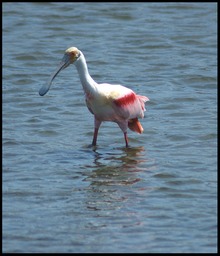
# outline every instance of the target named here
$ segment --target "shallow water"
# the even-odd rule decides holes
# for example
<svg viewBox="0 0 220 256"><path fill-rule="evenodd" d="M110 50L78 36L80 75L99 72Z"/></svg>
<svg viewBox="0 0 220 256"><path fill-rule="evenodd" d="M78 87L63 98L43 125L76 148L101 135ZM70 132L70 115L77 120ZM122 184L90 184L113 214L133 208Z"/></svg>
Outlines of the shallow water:
<svg viewBox="0 0 220 256"><path fill-rule="evenodd" d="M15 3L3 3L3 194L3 252L217 252L217 246L217 3L19 3ZM91 147L93 128L93 118L85 106L83 92L75 67L71 66L59 74L47 95L40 97L38 91L47 80L61 59L66 48L74 45L84 52L91 76L98 82L120 83L149 98L145 117L141 122L145 130L143 134L128 133L131 147L126 150L122 133L115 123L103 123L100 130L97 147Z"/></svg>

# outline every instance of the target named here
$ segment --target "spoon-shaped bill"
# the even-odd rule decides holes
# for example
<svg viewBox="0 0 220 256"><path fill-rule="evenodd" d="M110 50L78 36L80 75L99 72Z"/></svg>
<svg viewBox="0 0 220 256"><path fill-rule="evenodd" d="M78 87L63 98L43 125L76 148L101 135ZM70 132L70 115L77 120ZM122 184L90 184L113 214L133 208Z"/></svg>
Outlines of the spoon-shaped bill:
<svg viewBox="0 0 220 256"><path fill-rule="evenodd" d="M58 75L60 71L66 67L66 63L65 62L61 62L59 66L57 68L55 72L51 75L49 80L48 83L47 83L41 87L40 91L39 89L39 94L40 96L44 96L49 90L51 86L52 82L57 75Z"/></svg>

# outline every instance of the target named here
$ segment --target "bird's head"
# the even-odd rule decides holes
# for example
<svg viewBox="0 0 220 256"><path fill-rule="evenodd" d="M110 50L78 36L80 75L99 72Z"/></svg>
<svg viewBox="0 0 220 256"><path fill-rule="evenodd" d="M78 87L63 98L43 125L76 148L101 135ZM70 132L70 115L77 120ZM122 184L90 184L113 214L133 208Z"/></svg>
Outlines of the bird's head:
<svg viewBox="0 0 220 256"><path fill-rule="evenodd" d="M39 89L39 94L40 96L44 96L49 90L53 80L59 73L59 72L67 67L71 64L72 64L79 59L82 53L75 47L71 47L66 50L62 59L59 65L56 70L51 76L48 83L42 86L40 90Z"/></svg>
<svg viewBox="0 0 220 256"><path fill-rule="evenodd" d="M76 47L71 47L66 50L61 62L64 64L64 68L63 69L70 65L71 64L72 64L80 57L81 53Z"/></svg>

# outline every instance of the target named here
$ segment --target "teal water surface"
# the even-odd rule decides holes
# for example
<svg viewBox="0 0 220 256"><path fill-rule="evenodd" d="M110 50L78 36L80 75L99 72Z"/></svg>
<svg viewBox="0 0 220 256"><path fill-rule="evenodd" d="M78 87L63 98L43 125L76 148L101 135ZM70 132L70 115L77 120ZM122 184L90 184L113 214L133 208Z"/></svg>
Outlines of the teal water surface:
<svg viewBox="0 0 220 256"><path fill-rule="evenodd" d="M3 136L3 212L3 223L2 242L3 252L91 252L176 253L217 252L217 3L49 3L15 3L3 3ZM131 148L125 149L123 134L116 124L106 122L101 125L97 148L90 146L93 133L93 117L86 107L83 92L76 69L73 65L62 71L56 79L47 95L40 97L38 92L42 85L46 83L60 61L65 50L72 45L84 52L91 76L98 82L117 83L127 86L139 94L149 97L150 101L146 105L145 117L141 121L145 133L141 135L128 131Z"/></svg>

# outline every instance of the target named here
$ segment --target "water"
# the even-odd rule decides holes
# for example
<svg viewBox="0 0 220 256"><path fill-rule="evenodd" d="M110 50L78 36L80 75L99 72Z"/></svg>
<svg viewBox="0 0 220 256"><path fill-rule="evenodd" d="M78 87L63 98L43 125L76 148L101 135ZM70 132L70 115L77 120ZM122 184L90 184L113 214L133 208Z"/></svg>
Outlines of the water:
<svg viewBox="0 0 220 256"><path fill-rule="evenodd" d="M3 3L3 189L3 252L146 252L217 252L217 3L18 3L13 3ZM72 45L82 50L87 60L90 73L97 82L120 83L149 98L145 117L141 122L145 130L143 134L139 135L129 131L130 148L125 149L123 134L115 123L102 123L96 149L90 147L93 131L93 118L85 106L83 93L75 67L71 66L59 74L47 95L41 98L37 92L47 81L61 59L65 50Z"/></svg>

